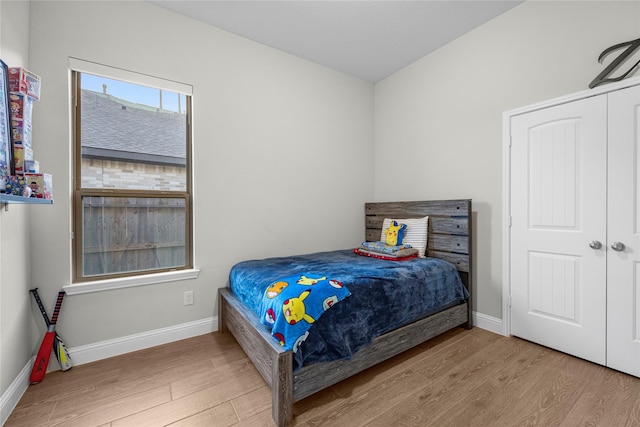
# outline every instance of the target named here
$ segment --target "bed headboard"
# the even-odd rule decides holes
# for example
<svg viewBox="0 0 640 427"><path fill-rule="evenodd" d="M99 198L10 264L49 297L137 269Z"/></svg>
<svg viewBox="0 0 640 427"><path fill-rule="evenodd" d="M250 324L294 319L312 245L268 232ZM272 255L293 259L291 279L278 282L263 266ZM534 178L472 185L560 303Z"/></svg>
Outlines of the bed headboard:
<svg viewBox="0 0 640 427"><path fill-rule="evenodd" d="M471 224L471 199L462 199L460 200L425 201L389 202L365 203L365 213L366 241L373 241L380 240L383 222L385 218L393 218L397 219L429 216L427 256L443 259L457 266L461 277L468 290L471 291L471 270L472 264L471 237L472 233Z"/></svg>

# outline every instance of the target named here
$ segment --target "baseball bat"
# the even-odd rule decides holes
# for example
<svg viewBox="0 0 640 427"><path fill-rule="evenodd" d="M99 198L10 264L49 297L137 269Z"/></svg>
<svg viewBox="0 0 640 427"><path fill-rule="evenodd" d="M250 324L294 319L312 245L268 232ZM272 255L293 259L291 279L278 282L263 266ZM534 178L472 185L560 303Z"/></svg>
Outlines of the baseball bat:
<svg viewBox="0 0 640 427"><path fill-rule="evenodd" d="M36 384L40 382L44 379L50 358L51 353L53 349L53 345L55 337L55 327L65 293L64 291L59 291L57 299L47 332L46 332L40 347L38 351L30 377L30 384Z"/></svg>
<svg viewBox="0 0 640 427"><path fill-rule="evenodd" d="M72 368L73 364L67 348L57 331L55 333L53 347L54 353L63 372ZM30 289L30 292L33 296L38 306L47 328L48 329L50 325L50 321L45 309L44 305L41 300L38 293L38 288Z"/></svg>

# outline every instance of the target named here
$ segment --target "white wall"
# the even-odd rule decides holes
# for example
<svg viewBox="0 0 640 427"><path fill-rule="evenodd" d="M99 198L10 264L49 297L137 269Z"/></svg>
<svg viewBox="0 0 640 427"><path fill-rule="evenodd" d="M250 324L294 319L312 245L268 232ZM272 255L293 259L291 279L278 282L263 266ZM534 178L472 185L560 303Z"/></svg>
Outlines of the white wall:
<svg viewBox="0 0 640 427"><path fill-rule="evenodd" d="M608 58L604 65L598 64L597 57L606 47L640 37L640 1L528 1L438 50L381 82L375 85L375 199L380 200L473 198L475 264L474 269L475 295L474 310L495 318L502 317L502 113L507 110L585 89L613 58ZM410 185L397 185L396 175L402 170L402 181L415 183ZM397 155L403 160L399 163L388 161Z"/></svg>
<svg viewBox="0 0 640 427"><path fill-rule="evenodd" d="M31 206L11 205L6 212L3 206L0 210L0 395L1 397L30 359L39 338L32 310L29 291L30 287L30 273L29 218ZM2 1L0 5L0 58L10 66L29 67L29 2L10 2ZM8 414L2 413L0 420L4 420Z"/></svg>
<svg viewBox="0 0 640 427"><path fill-rule="evenodd" d="M351 247L363 240L363 204L372 199L373 85L189 19L146 2L90 2L34 1L31 5L31 70L42 77L41 101L34 107L34 151L42 169L53 174L55 204L32 211L32 282L51 298L59 288L70 283L71 250L70 229L71 218L70 199L71 146L69 108L68 57L74 57L193 85L195 194L194 201L196 266L202 270L198 279L66 297L58 327L70 348L212 317L217 314L216 289L226 285L231 264L243 259ZM195 305L183 306L183 291L194 290Z"/></svg>

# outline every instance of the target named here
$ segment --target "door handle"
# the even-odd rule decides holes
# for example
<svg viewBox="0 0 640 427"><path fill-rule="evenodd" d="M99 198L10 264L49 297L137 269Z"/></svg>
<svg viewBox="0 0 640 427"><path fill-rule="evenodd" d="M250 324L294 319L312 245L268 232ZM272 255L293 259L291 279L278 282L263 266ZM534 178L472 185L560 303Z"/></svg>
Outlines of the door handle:
<svg viewBox="0 0 640 427"><path fill-rule="evenodd" d="M616 251L622 251L625 249L625 245L623 243L619 242L615 242L611 244L611 248Z"/></svg>
<svg viewBox="0 0 640 427"><path fill-rule="evenodd" d="M596 250L601 248L602 246L601 242L596 240L589 242L589 245L591 248Z"/></svg>

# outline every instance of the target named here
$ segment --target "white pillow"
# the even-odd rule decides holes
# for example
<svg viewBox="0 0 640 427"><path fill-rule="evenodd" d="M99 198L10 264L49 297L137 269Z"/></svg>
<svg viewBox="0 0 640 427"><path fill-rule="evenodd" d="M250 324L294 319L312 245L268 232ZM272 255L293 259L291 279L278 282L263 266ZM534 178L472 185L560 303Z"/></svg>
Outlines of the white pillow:
<svg viewBox="0 0 640 427"><path fill-rule="evenodd" d="M428 216L421 218L399 219L385 218L383 223L380 241L385 242L386 240L386 236L384 232L394 220L400 223L406 224L407 226L402 243L411 245L414 248L418 249L418 257L425 257L428 233Z"/></svg>

